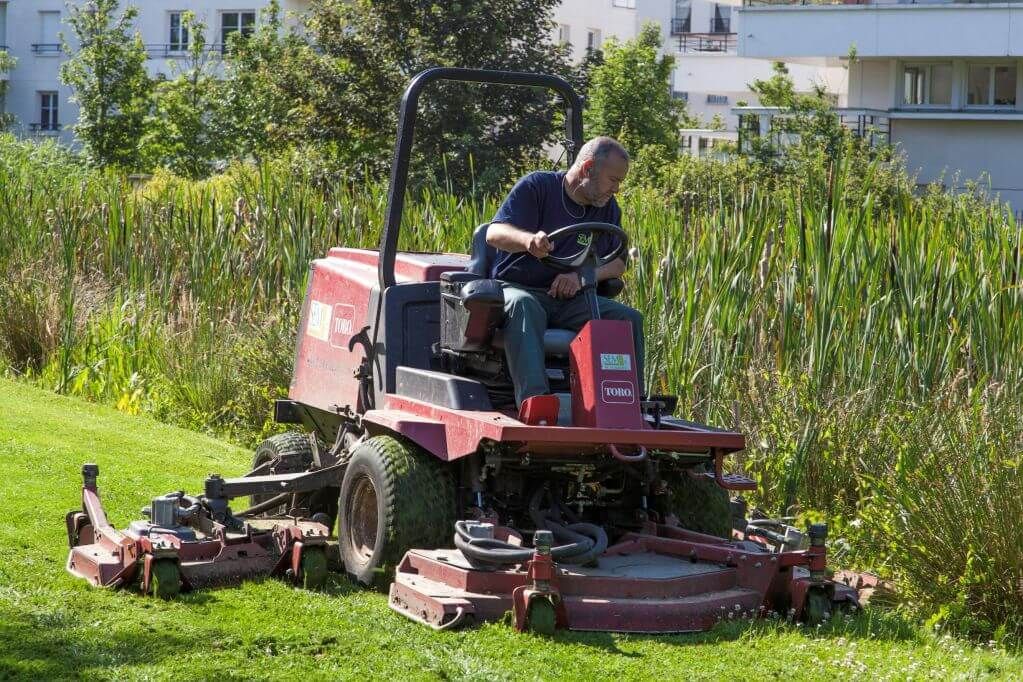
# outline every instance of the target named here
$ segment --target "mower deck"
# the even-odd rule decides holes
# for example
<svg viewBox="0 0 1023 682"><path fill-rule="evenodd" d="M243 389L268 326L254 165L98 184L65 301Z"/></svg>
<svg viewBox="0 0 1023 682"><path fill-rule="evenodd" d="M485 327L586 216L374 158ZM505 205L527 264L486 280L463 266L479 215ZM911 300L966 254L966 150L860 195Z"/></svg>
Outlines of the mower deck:
<svg viewBox="0 0 1023 682"><path fill-rule="evenodd" d="M811 550L774 553L751 541L728 541L676 528L650 525L643 533L629 533L600 557L595 567L550 564L549 581L543 582L542 557L513 568L494 570L471 565L458 550L411 550L398 567L390 592L390 605L393 610L436 629L451 629L477 621L495 621L511 610L520 629L529 619L530 604L537 595L549 599L557 611L558 626L578 630L654 633L703 631L725 618L756 616L769 611L802 613L809 589L815 586L827 591L832 602L857 602L855 591L844 586L812 580L809 567L823 564L823 554Z"/></svg>

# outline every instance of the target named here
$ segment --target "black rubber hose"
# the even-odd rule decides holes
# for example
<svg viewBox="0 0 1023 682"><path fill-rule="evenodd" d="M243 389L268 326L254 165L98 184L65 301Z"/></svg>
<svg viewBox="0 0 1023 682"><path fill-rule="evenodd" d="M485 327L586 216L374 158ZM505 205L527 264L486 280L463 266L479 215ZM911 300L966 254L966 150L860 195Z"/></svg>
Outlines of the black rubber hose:
<svg viewBox="0 0 1023 682"><path fill-rule="evenodd" d="M552 559L558 562L572 564L588 564L607 549L607 536L603 529L592 524L582 523L566 526L548 521L544 525L559 539L569 543L553 547L551 551ZM470 560L490 564L517 564L532 560L533 549L520 547L499 540L488 538L474 538L469 534L464 521L458 521L455 525L456 532L454 538L455 546Z"/></svg>

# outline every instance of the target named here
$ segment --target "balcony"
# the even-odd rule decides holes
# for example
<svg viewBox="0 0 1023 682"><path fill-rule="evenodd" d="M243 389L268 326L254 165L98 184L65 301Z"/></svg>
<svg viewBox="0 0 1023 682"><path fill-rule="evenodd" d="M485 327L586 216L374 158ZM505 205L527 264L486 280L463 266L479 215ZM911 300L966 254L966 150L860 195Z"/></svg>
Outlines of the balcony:
<svg viewBox="0 0 1023 682"><path fill-rule="evenodd" d="M735 53L737 46L737 33L714 33L702 34L688 33L678 36L677 44L677 52L682 54L699 53Z"/></svg>
<svg viewBox="0 0 1023 682"><path fill-rule="evenodd" d="M61 44L59 43L36 43L31 45L31 50L33 54L42 55L58 55L62 53Z"/></svg>
<svg viewBox="0 0 1023 682"><path fill-rule="evenodd" d="M854 45L858 58L997 57L1023 57L1023 2L980 2L936 0L816 0L745 0L741 12L743 36L738 52L740 56L777 60L811 60L837 66Z"/></svg>

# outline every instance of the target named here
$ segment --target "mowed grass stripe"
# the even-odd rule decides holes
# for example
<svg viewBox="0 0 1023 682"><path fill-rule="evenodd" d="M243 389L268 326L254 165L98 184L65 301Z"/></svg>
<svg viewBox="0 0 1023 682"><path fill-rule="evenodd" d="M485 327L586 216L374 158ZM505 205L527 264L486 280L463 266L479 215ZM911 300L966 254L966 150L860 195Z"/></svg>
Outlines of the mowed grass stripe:
<svg viewBox="0 0 1023 682"><path fill-rule="evenodd" d="M131 592L95 590L65 573L64 512L77 506L81 463L92 460L101 466L100 487L113 523L123 527L152 496L175 489L198 490L206 473L238 474L245 468L250 454L206 437L10 381L0 379L0 445L3 467L0 489L5 521L0 531L0 678L212 679L217 678L268 679L614 679L845 679L865 676L896 679L1023 677L1023 664L1017 656L927 634L896 617L875 612L815 631L778 622L726 623L706 634L657 637L562 632L552 640L521 634L500 623L457 633L435 633L390 612L383 595L354 588L346 579L334 575L323 593L304 592L273 580L193 593L166 604Z"/></svg>

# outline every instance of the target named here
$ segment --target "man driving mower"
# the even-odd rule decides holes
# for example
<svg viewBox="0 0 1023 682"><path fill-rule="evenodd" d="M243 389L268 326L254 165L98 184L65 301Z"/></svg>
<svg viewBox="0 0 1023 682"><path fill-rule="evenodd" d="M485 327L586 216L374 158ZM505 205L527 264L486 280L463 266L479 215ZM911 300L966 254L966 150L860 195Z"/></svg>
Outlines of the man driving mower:
<svg viewBox="0 0 1023 682"><path fill-rule="evenodd" d="M503 282L506 315L504 327L505 351L518 405L528 398L550 392L545 371L543 337L548 326L579 331L591 316L589 305L580 293L582 285L577 272L560 273L539 260L548 256L571 257L596 238L595 253L610 254L622 246L614 235L593 233L551 242L547 235L557 229L581 223L605 223L621 227L621 211L614 196L629 170L629 154L620 143L609 137L597 137L584 144L571 168L566 172L533 171L518 181L495 215L487 231L487 244L498 250L489 276ZM597 297L601 319L621 320L631 322L636 357L640 396L643 395L643 317L639 311L610 299ZM597 281L620 277L626 269L625 254L597 268Z"/></svg>

